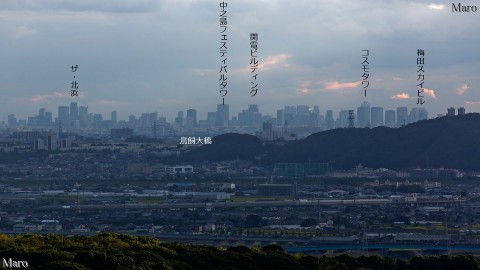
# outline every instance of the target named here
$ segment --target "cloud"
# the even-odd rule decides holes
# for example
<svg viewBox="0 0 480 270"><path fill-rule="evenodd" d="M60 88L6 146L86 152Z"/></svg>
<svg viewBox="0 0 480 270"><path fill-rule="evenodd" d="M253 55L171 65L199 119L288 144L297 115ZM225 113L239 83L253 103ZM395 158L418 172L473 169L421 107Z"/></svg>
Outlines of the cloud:
<svg viewBox="0 0 480 270"><path fill-rule="evenodd" d="M260 57L255 59L258 61L258 65L257 70L266 70L280 68L287 68L291 66L289 65L291 64L287 63L287 60L292 57L292 54L282 53L284 54L279 54L263 58ZM238 72L251 73L252 71L251 65L249 65L239 70L234 70L234 72Z"/></svg>
<svg viewBox="0 0 480 270"><path fill-rule="evenodd" d="M265 58L265 60L261 61L259 64L259 68L264 69L280 67L287 67L291 66L287 63L286 64L286 60L292 57L292 54L280 54L276 55Z"/></svg>
<svg viewBox="0 0 480 270"><path fill-rule="evenodd" d="M325 89L328 90L338 90L345 89L354 88L358 87L361 83L362 82L349 82L341 83L337 81L333 81L326 84Z"/></svg>
<svg viewBox="0 0 480 270"><path fill-rule="evenodd" d="M34 1L26 0L2 0L0 3L0 10L29 10L33 11L42 10L60 10L76 12L91 11L111 13L130 13L149 12L153 10L158 4L155 0L138 0L134 1L128 0L105 0L101 1L93 0L71 1L47 0L38 0Z"/></svg>
<svg viewBox="0 0 480 270"><path fill-rule="evenodd" d="M428 5L428 9L433 10L444 10L445 6L444 4L438 4L432 3Z"/></svg>
<svg viewBox="0 0 480 270"><path fill-rule="evenodd" d="M52 94L42 95L32 96L34 97L29 98L30 101L34 103L39 103L44 102L48 100L52 100L60 98L63 98L67 96L67 94L62 92L56 92Z"/></svg>
<svg viewBox="0 0 480 270"><path fill-rule="evenodd" d="M424 93L429 96L435 99L436 99L435 91L431 89L423 88L423 93Z"/></svg>
<svg viewBox="0 0 480 270"><path fill-rule="evenodd" d="M403 81L404 79L400 77L396 76L398 77L395 77L391 78L395 81Z"/></svg>
<svg viewBox="0 0 480 270"><path fill-rule="evenodd" d="M303 81L297 89L296 92L299 94L307 94L323 92L337 91L339 90L355 88L361 85L361 82L344 82L344 83L336 81L327 82L321 81L314 82L312 81Z"/></svg>
<svg viewBox="0 0 480 270"><path fill-rule="evenodd" d="M54 93L43 95L37 95L32 97L28 99L30 102L37 103L42 103L47 101L51 101L68 98L72 98L70 99L77 98L83 99L85 98L85 94L83 92L79 92L78 95L78 97L71 97L69 93L65 92L54 92Z"/></svg>
<svg viewBox="0 0 480 270"><path fill-rule="evenodd" d="M461 85L456 88L456 91L458 95L462 95L466 92L468 91L469 87L467 84L463 84Z"/></svg>
<svg viewBox="0 0 480 270"><path fill-rule="evenodd" d="M37 31L35 29L28 27L24 25L23 25L19 27L18 28L15 33L14 36L17 38L25 37L33 35L37 33Z"/></svg>
<svg viewBox="0 0 480 270"><path fill-rule="evenodd" d="M123 104L123 102L111 100L101 99L102 100L97 100L96 99L95 104L102 105L116 105Z"/></svg>
<svg viewBox="0 0 480 270"><path fill-rule="evenodd" d="M393 96L390 97L390 99L408 99L410 98L409 94L405 93L400 93L402 94L397 94Z"/></svg>
<svg viewBox="0 0 480 270"><path fill-rule="evenodd" d="M311 81L305 81L300 84L301 85L297 88L296 92L299 94L309 94L313 91L309 88L312 86L313 82Z"/></svg>
<svg viewBox="0 0 480 270"><path fill-rule="evenodd" d="M465 104L472 105L480 105L480 101L466 101Z"/></svg>

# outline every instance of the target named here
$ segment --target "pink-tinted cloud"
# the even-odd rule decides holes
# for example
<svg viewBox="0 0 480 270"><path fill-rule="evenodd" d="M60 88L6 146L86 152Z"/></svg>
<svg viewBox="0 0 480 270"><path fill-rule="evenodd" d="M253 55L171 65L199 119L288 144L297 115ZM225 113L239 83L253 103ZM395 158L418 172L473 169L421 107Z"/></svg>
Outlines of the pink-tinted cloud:
<svg viewBox="0 0 480 270"><path fill-rule="evenodd" d="M431 89L423 88L423 93L424 93L429 96L435 99L436 99L435 91Z"/></svg>
<svg viewBox="0 0 480 270"><path fill-rule="evenodd" d="M109 100L101 99L103 100L97 100L95 103L99 105L118 105L123 103L119 101Z"/></svg>
<svg viewBox="0 0 480 270"><path fill-rule="evenodd" d="M70 98L71 99L78 98L83 99L85 98L85 94L83 92L79 92L78 95L78 97L71 97L69 92L55 92L53 93L44 95L40 95L34 96L28 99L31 102L36 103L40 103L48 101L52 101L60 99Z"/></svg>
<svg viewBox="0 0 480 270"><path fill-rule="evenodd" d="M360 86L361 82L348 82L342 83L335 81L327 83L326 82L325 89L328 90L336 90L354 88Z"/></svg>
<svg viewBox="0 0 480 270"><path fill-rule="evenodd" d="M309 94L313 91L309 88L312 86L313 82L311 81L305 81L300 84L300 85L297 89L297 93L300 94Z"/></svg>
<svg viewBox="0 0 480 270"><path fill-rule="evenodd" d="M405 93L401 93L390 97L390 99L408 99L410 98L409 94Z"/></svg>
<svg viewBox="0 0 480 270"><path fill-rule="evenodd" d="M290 64L286 62L288 61L287 60L292 57L292 54L280 54L272 56L271 56L264 58L256 58L256 61L258 61L258 66L255 68L258 70L266 70L278 68L290 68ZM252 64L245 67L241 69L236 71L252 73L252 68L254 64L252 62Z"/></svg>
<svg viewBox="0 0 480 270"><path fill-rule="evenodd" d="M349 89L359 87L361 84L361 82L340 82L336 81L328 82L319 81L315 82L311 81L307 80L309 81L303 81L297 89L296 92L299 94L307 94L324 92L344 90L345 89Z"/></svg>
<svg viewBox="0 0 480 270"><path fill-rule="evenodd" d="M466 92L468 91L469 87L467 84L463 84L461 85L456 88L456 91L458 95L462 95Z"/></svg>
<svg viewBox="0 0 480 270"><path fill-rule="evenodd" d="M392 79L395 81L400 81L405 80L403 78L399 77L393 77Z"/></svg>
<svg viewBox="0 0 480 270"><path fill-rule="evenodd" d="M466 101L465 104L472 105L480 105L480 101Z"/></svg>
<svg viewBox="0 0 480 270"><path fill-rule="evenodd" d="M287 67L291 66L285 62L290 58L292 57L292 54L280 54L272 56L266 58L262 61L263 60L259 59L259 67L260 69L264 69L280 67Z"/></svg>

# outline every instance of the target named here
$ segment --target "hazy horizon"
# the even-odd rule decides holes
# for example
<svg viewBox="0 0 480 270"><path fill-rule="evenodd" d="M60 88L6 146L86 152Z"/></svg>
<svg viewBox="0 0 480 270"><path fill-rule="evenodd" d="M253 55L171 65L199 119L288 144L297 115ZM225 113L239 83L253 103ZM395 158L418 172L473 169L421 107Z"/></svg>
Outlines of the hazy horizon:
<svg viewBox="0 0 480 270"><path fill-rule="evenodd" d="M355 109L364 101L386 109L421 107L427 109L430 117L445 113L448 107L465 107L468 114L480 110L479 81L475 74L480 68L480 55L476 52L480 38L476 13L452 13L450 1L409 1L264 1L227 1L228 35L228 93L224 102L229 104L231 117L252 104L258 104L262 113L276 116L276 110L288 105L319 105L321 114L331 108L336 116L341 109ZM8 0L0 2L0 34L4 37L0 43L2 63L0 67L0 120L5 121L8 113L14 113L18 120L38 114L38 109L43 107L57 115L57 106L68 105L73 101L90 107L88 111L108 115L114 110L119 112L118 119L127 119L129 114L139 115L143 112L157 112L171 122L179 112L195 107L199 119L203 119L221 103L219 88L220 53L219 1L161 1L145 0L133 1L119 0L68 2L53 0ZM258 33L258 94L251 98L250 47L250 33ZM425 104L417 105L417 49L425 50ZM362 85L362 49L369 49L370 84L365 98ZM73 73L69 70L72 65L80 66L75 73L80 97L69 97Z"/></svg>

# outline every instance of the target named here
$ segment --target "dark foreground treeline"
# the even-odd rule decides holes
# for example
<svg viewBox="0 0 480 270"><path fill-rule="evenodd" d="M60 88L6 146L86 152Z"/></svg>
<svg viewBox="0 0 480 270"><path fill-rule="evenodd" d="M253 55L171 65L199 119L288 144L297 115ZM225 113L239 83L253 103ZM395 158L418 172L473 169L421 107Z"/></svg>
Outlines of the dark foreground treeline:
<svg viewBox="0 0 480 270"><path fill-rule="evenodd" d="M188 245L176 243L163 243L153 237L139 237L117 234L109 234L105 233L89 237L69 237L58 235L45 236L32 234L19 236L0 235L0 268L10 261L22 261L28 263L28 269L99 269L103 270L166 269L178 270L187 269L205 269L209 270L222 269L260 269L293 269L297 270L308 269L328 269L332 270L343 269L417 269L425 270L434 269L479 269L479 261L471 256L415 257L408 261L391 258L383 258L375 256L354 258L346 255L335 257L316 257L298 254L292 255L285 253L281 247L274 245L250 249L242 246L225 249L218 249L213 247Z"/></svg>

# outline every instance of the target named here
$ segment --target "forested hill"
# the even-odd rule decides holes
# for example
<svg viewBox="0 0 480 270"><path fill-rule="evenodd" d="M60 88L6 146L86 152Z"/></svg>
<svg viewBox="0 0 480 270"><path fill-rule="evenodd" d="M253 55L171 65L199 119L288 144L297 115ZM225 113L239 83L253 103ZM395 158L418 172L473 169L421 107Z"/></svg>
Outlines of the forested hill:
<svg viewBox="0 0 480 270"><path fill-rule="evenodd" d="M305 139L285 147L270 157L272 162L328 162L336 169L349 169L360 163L365 166L375 168L405 168L419 166L437 168L441 166L466 170L480 170L480 163L477 159L480 155L480 114L468 114L451 117L444 117L421 121L399 128L390 128L382 127L372 128L336 129L313 134Z"/></svg>
<svg viewBox="0 0 480 270"><path fill-rule="evenodd" d="M449 117L442 117L434 119L421 121L398 128L377 127L372 129L368 128L352 128L334 129L313 134L302 140L275 147L266 147L256 136L235 134L225 134L213 138L213 144L200 147L181 156L181 161L200 161L205 160L214 161L239 159L255 161L261 164L273 164L279 162L327 162L335 169L350 169L360 163L366 167L396 169L417 167L415 166L435 168L441 167L465 170L480 170L480 163L478 159L480 155L480 114L473 113L464 115Z"/></svg>
<svg viewBox="0 0 480 270"><path fill-rule="evenodd" d="M243 134L231 133L215 136L212 140L212 144L204 145L191 151L187 152L180 157L180 160L185 161L218 161L233 160L237 159L242 160L253 160L256 156L261 154L265 151L261 141L256 136Z"/></svg>
<svg viewBox="0 0 480 270"><path fill-rule="evenodd" d="M89 237L68 237L60 235L51 235L45 236L32 234L17 236L0 235L0 256L4 261L27 265L27 269L47 270L83 270L88 269L111 270L151 270L155 269L184 270L202 269L209 270L282 270L286 269L299 270L310 270L325 269L329 270L386 269L396 270L413 269L429 270L458 269L466 270L479 269L479 261L470 255L463 256L415 257L408 261L386 257L381 258L376 256L355 258L344 255L336 257L315 257L298 254L292 255L286 254L280 246L272 245L250 249L243 246L219 249L213 247L188 245L175 243L163 243L152 237L139 237L117 234L108 234L105 233Z"/></svg>

